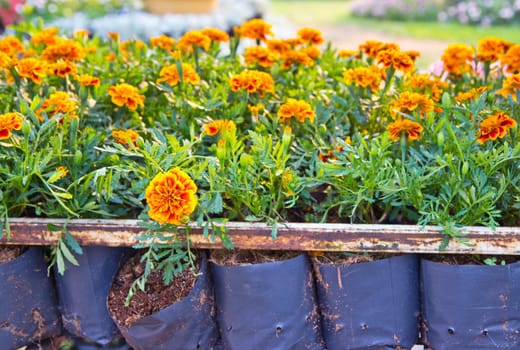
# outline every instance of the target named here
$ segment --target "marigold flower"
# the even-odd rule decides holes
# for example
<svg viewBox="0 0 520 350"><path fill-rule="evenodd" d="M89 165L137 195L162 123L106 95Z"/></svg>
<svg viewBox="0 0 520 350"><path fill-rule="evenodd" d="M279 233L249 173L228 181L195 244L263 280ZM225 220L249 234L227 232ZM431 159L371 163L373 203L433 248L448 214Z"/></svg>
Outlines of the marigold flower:
<svg viewBox="0 0 520 350"><path fill-rule="evenodd" d="M516 95L520 88L520 73L516 73L518 74L511 75L506 78L503 82L503 84L502 88L497 91L497 94L499 94L505 97L511 96L516 103L517 99Z"/></svg>
<svg viewBox="0 0 520 350"><path fill-rule="evenodd" d="M15 60L5 53L0 51L0 68L10 68L15 64Z"/></svg>
<svg viewBox="0 0 520 350"><path fill-rule="evenodd" d="M41 84L42 79L45 75L46 71L46 63L38 59L34 58L24 58L16 63L15 67L17 72L20 77L30 79L37 84Z"/></svg>
<svg viewBox="0 0 520 350"><path fill-rule="evenodd" d="M183 51L189 52L193 52L195 47L200 47L205 51L209 50L211 44L211 40L209 36L205 35L202 31L192 30L187 32L179 39L177 44L177 48Z"/></svg>
<svg viewBox="0 0 520 350"><path fill-rule="evenodd" d="M6 36L0 39L0 52L2 52L6 54L11 57L14 57L18 55L16 54L22 53L24 52L25 48L21 41L17 38L13 36Z"/></svg>
<svg viewBox="0 0 520 350"><path fill-rule="evenodd" d="M76 72L76 67L74 63L69 61L59 61L49 65L48 70L48 72L52 75L58 76L61 77L65 77L70 74L75 74Z"/></svg>
<svg viewBox="0 0 520 350"><path fill-rule="evenodd" d="M434 101L440 101L443 91L447 89L449 85L447 82L442 81L438 78L431 77L430 75L424 74L417 74L415 75L410 75L406 82L407 86L409 86L416 92L425 94L429 93Z"/></svg>
<svg viewBox="0 0 520 350"><path fill-rule="evenodd" d="M495 62L511 47L512 43L506 40L500 38L494 37L486 37L478 40L477 53L477 59L482 62Z"/></svg>
<svg viewBox="0 0 520 350"><path fill-rule="evenodd" d="M138 106L144 107L144 100L145 96L139 94L139 90L135 87L126 83L122 83L109 87L108 92L111 97L112 102L116 105L120 107L125 106L130 110L136 110Z"/></svg>
<svg viewBox="0 0 520 350"><path fill-rule="evenodd" d="M224 119L225 120L215 120L209 123L204 125L203 128L204 133L209 136L214 136L220 133L223 133L231 135L235 133L236 131L236 125L232 120L228 120Z"/></svg>
<svg viewBox="0 0 520 350"><path fill-rule="evenodd" d="M414 61L409 54L395 50L391 49L389 50L384 50L380 51L377 55L377 62L381 64L386 68L392 67L397 70L399 70L403 72L408 73L412 72L414 68Z"/></svg>
<svg viewBox="0 0 520 350"><path fill-rule="evenodd" d="M338 52L338 56L341 58L348 58L357 56L359 52L355 50L343 49Z"/></svg>
<svg viewBox="0 0 520 350"><path fill-rule="evenodd" d="M508 73L516 73L520 72L520 44L515 44L510 47L507 51L501 58L500 60L502 67L504 67Z"/></svg>
<svg viewBox="0 0 520 350"><path fill-rule="evenodd" d="M398 99L391 102L390 105L391 105L390 110L394 117L399 114L399 112L410 114L416 110L420 115L424 115L434 110L434 105L433 100L430 99L429 96L423 94L411 92L402 92L398 97Z"/></svg>
<svg viewBox="0 0 520 350"><path fill-rule="evenodd" d="M179 73L177 69L177 65L176 64L164 67L160 70L160 78L157 79L157 83L165 81L172 86L176 86L180 82L181 78ZM194 85L198 85L200 81L200 77L195 70L191 65L186 63L182 63L182 76L183 82L190 83Z"/></svg>
<svg viewBox="0 0 520 350"><path fill-rule="evenodd" d="M42 53L41 58L50 62L55 62L59 60L77 61L82 59L85 55L84 49L77 41L70 39L57 39L56 42L46 47Z"/></svg>
<svg viewBox="0 0 520 350"><path fill-rule="evenodd" d="M198 200L196 195L197 187L191 178L183 171L179 169L174 169L165 173L161 173L155 176L147 187L145 192L145 196L149 209L148 214L151 219L161 223L167 223L177 225L183 224L188 220L188 216L195 210Z"/></svg>
<svg viewBox="0 0 520 350"><path fill-rule="evenodd" d="M77 102L74 98L70 93L61 91L57 91L44 100L40 108L36 112L37 117L40 121L43 120L42 113L45 111L49 118L50 118L58 114L66 115L68 119L77 117L76 111L77 109Z"/></svg>
<svg viewBox="0 0 520 350"><path fill-rule="evenodd" d="M229 41L229 34L224 31L221 30L216 28L205 28L200 31L207 36L214 42L225 42Z"/></svg>
<svg viewBox="0 0 520 350"><path fill-rule="evenodd" d="M120 34L117 32L108 32L108 34L107 34L109 39L115 42L119 42L120 38Z"/></svg>
<svg viewBox="0 0 520 350"><path fill-rule="evenodd" d="M374 66L367 67L357 67L352 69L344 70L343 75L344 80L347 85L353 85L365 88L370 88L372 92L377 91L379 88L382 78L381 73L378 67Z"/></svg>
<svg viewBox="0 0 520 350"><path fill-rule="evenodd" d="M316 59L320 57L321 57L321 52L319 48L314 46L310 46L300 49L299 51L304 53L309 57L312 59Z"/></svg>
<svg viewBox="0 0 520 350"><path fill-rule="evenodd" d="M115 142L120 144L127 145L129 144L128 140L129 141L135 146L137 146L137 139L139 136L139 134L133 130L128 129L126 130L112 130L112 138L113 136Z"/></svg>
<svg viewBox="0 0 520 350"><path fill-rule="evenodd" d="M263 67L271 67L279 57L278 54L272 51L267 48L259 46L251 46L246 48L243 55L245 59L247 64L254 64L256 63Z"/></svg>
<svg viewBox="0 0 520 350"><path fill-rule="evenodd" d="M465 44L456 43L448 45L440 59L443 61L445 70L450 73L456 75L461 75L472 70L471 66L474 56L474 52L473 48Z"/></svg>
<svg viewBox="0 0 520 350"><path fill-rule="evenodd" d="M283 67L287 69L291 67L295 64L301 64L305 66L313 66L315 62L314 61L305 51L301 50L290 50L283 55Z"/></svg>
<svg viewBox="0 0 520 350"><path fill-rule="evenodd" d="M274 81L271 75L267 73L259 71L253 70L245 70L239 74L232 77L230 81L230 84L233 91L237 91L240 89L246 90L250 93L260 92L261 94L267 92L274 93Z"/></svg>
<svg viewBox="0 0 520 350"><path fill-rule="evenodd" d="M56 168L56 172L61 173L60 178L65 178L69 172L69 170L64 166L59 166Z"/></svg>
<svg viewBox="0 0 520 350"><path fill-rule="evenodd" d="M298 121L303 122L308 118L310 122L314 122L315 112L308 103L302 100L297 100L290 97L287 102L280 106L278 111L278 115L282 122L289 122L292 117L295 117Z"/></svg>
<svg viewBox="0 0 520 350"><path fill-rule="evenodd" d="M97 87L100 85L100 81L99 78L92 76L88 74L83 74L79 75L76 75L75 78L80 84L82 86L86 86L84 87L91 86Z"/></svg>
<svg viewBox="0 0 520 350"><path fill-rule="evenodd" d="M258 117L259 113L266 108L264 106L263 104L258 104L256 105L248 105L248 108L250 112L253 117Z"/></svg>
<svg viewBox="0 0 520 350"><path fill-rule="evenodd" d="M175 42L174 38L171 37L163 34L159 36L150 38L150 43L152 47L157 47L165 50L170 51L172 50Z"/></svg>
<svg viewBox="0 0 520 350"><path fill-rule="evenodd" d="M320 30L312 28L305 27L298 30L297 34L299 38L300 38L305 42L314 45L319 45L325 42L325 41Z"/></svg>
<svg viewBox="0 0 520 350"><path fill-rule="evenodd" d="M291 46L287 41L280 39L270 39L265 41L265 43L268 49L279 54L283 54L290 50L291 50Z"/></svg>
<svg viewBox="0 0 520 350"><path fill-rule="evenodd" d="M265 41L268 35L273 36L274 35L271 30L272 26L264 21L263 19L254 18L243 23L238 30L240 37L248 38L258 40Z"/></svg>
<svg viewBox="0 0 520 350"><path fill-rule="evenodd" d="M403 134L409 140L415 140L420 138L423 127L418 123L408 119L403 119L401 118L391 123L386 127L390 134L390 138L394 141L398 141Z"/></svg>
<svg viewBox="0 0 520 350"><path fill-rule="evenodd" d="M495 140L498 138L502 138L506 135L508 131L516 125L516 121L504 113L500 112L490 116L484 120L480 124L480 135L477 140L479 142L482 144L489 140Z"/></svg>
<svg viewBox="0 0 520 350"><path fill-rule="evenodd" d="M20 130L22 126L22 123L24 119L22 115L18 113L14 112L12 113L0 114L0 140L10 138L12 130Z"/></svg>
<svg viewBox="0 0 520 350"><path fill-rule="evenodd" d="M75 39L84 39L88 38L89 34L90 34L89 30L85 29L76 29L73 34Z"/></svg>
<svg viewBox="0 0 520 350"><path fill-rule="evenodd" d="M483 87L473 88L468 91L464 92L459 92L455 98L456 100L457 101L461 103L465 101L471 100L482 95L483 92L487 90L487 86L481 86Z"/></svg>
<svg viewBox="0 0 520 350"><path fill-rule="evenodd" d="M46 28L34 34L31 38L30 42L34 45L38 45L42 44L46 46L54 44L57 40L57 36L59 32L59 28L55 27L51 27L53 28Z"/></svg>
<svg viewBox="0 0 520 350"><path fill-rule="evenodd" d="M116 57L115 53L114 52L110 52L109 54L105 56L105 60L111 62L115 61Z"/></svg>
<svg viewBox="0 0 520 350"><path fill-rule="evenodd" d="M400 49L399 45L395 43L387 43L374 40L368 40L359 45L359 50L365 53L369 58L376 59L379 52L386 50L392 50L399 51Z"/></svg>

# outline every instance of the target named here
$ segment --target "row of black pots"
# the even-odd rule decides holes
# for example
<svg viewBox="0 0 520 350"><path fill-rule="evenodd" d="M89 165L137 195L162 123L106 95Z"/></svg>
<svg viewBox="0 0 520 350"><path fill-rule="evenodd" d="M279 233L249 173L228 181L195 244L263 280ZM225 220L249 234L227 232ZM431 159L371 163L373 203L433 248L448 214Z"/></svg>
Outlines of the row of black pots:
<svg viewBox="0 0 520 350"><path fill-rule="evenodd" d="M79 258L81 266L69 268L56 282L60 306L58 310L52 282L47 275L47 266L39 248L32 248L13 261L0 265L0 297L0 348L9 350L59 334L61 330L60 318L68 332L94 343L101 348L110 346L122 334L133 349L288 349L410 349L421 333L423 342L433 349L518 349L520 345L520 262L503 266L449 265L430 261L411 254L351 265L331 265L311 263L305 253L288 260L243 266L220 266L205 259L195 286L186 298L152 315L138 321L129 328L114 324L106 308L106 299L114 276L124 255L123 248L87 247Z"/></svg>

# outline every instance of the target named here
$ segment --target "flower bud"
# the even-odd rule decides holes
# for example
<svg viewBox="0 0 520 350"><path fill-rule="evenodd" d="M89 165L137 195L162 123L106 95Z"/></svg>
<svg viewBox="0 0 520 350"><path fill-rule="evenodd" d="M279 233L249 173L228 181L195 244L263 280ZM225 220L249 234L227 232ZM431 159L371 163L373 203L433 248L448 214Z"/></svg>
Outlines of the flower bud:
<svg viewBox="0 0 520 350"><path fill-rule="evenodd" d="M451 102L451 98L449 94L450 93L445 92L442 96L442 105L444 110L448 110L451 109L452 104Z"/></svg>
<svg viewBox="0 0 520 350"><path fill-rule="evenodd" d="M461 173L464 177L468 172L469 170L469 166L468 162L463 162L462 169L461 168Z"/></svg>
<svg viewBox="0 0 520 350"><path fill-rule="evenodd" d="M82 162L82 158L83 156L81 151L77 149L73 157L73 162L74 166L77 166L81 164Z"/></svg>
<svg viewBox="0 0 520 350"><path fill-rule="evenodd" d="M25 138L27 138L29 135L31 127L29 122L26 120L24 120L22 124L22 131Z"/></svg>
<svg viewBox="0 0 520 350"><path fill-rule="evenodd" d="M439 147L439 148L443 148L444 144L444 139L445 141L444 134L443 132L439 132L437 135L437 143Z"/></svg>

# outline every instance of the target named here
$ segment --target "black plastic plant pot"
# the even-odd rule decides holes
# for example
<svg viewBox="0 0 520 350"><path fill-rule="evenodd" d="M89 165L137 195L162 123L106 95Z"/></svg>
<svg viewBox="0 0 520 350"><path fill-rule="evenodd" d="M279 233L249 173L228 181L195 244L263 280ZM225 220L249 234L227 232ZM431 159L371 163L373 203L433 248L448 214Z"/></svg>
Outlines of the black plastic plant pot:
<svg viewBox="0 0 520 350"><path fill-rule="evenodd" d="M317 283L317 290L319 305L322 316L322 323L323 335L328 350L359 349L392 349L401 348L410 349L415 343L418 337L420 305L419 294L419 258L415 255L409 254L368 262L345 265L322 264L314 260Z"/></svg>
<svg viewBox="0 0 520 350"><path fill-rule="evenodd" d="M58 335L62 330L54 286L47 273L47 264L43 257L42 249L38 247L32 247L14 260L0 265L0 349L9 350L34 343L47 338Z"/></svg>
<svg viewBox="0 0 520 350"><path fill-rule="evenodd" d="M135 350L217 350L216 344L218 340L218 331L214 315L215 314L214 295L210 275L208 271L208 261L204 255L201 265L200 274L189 294L183 299L151 315L137 321L128 328L118 324L121 332L129 345Z"/></svg>
<svg viewBox="0 0 520 350"><path fill-rule="evenodd" d="M106 300L113 280L125 252L125 248L118 248L98 246L83 247L83 254L75 256L80 266L68 265L62 276L55 270L56 282L62 319L64 328L72 334L102 346L108 345L121 336L107 309Z"/></svg>
<svg viewBox="0 0 520 350"><path fill-rule="evenodd" d="M309 350L324 349L321 333L315 293L315 288L309 260L305 253L287 260L246 265L232 266L224 266L212 262L215 281L215 297L217 308L217 320L222 338L224 350L262 349L278 350L295 350L304 349Z"/></svg>
<svg viewBox="0 0 520 350"><path fill-rule="evenodd" d="M437 350L455 349L459 350L492 349L520 349L520 262L501 266L471 265L451 265L422 259L421 264L423 300L424 335L426 344Z"/></svg>

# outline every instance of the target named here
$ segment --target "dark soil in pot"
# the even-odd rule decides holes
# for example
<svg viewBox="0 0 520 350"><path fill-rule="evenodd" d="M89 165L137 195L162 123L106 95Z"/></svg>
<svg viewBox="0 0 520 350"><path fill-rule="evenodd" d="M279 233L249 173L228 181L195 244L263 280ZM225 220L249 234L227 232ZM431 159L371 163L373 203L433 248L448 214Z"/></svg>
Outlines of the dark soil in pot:
<svg viewBox="0 0 520 350"><path fill-rule="evenodd" d="M2 264L13 260L17 257L22 254L23 250L22 247L16 246L4 246L0 247L0 264Z"/></svg>

